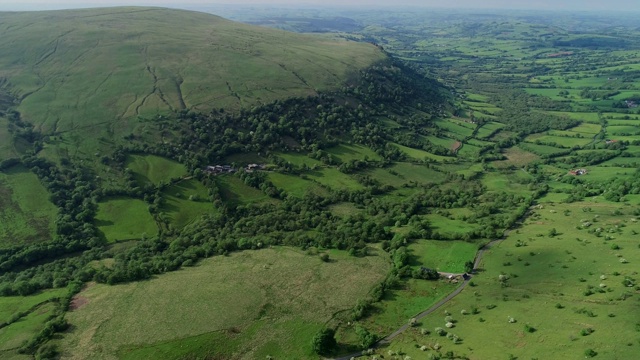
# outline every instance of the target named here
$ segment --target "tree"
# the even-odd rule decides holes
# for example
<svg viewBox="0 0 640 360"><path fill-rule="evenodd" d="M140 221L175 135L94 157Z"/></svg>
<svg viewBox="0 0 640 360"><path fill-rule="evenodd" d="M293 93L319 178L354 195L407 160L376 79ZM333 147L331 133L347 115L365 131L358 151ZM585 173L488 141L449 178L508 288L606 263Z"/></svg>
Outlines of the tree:
<svg viewBox="0 0 640 360"><path fill-rule="evenodd" d="M337 343L335 337L335 330L328 328L324 328L317 333L314 337L312 343L313 349L317 354L322 355L327 355L336 347Z"/></svg>
<svg viewBox="0 0 640 360"><path fill-rule="evenodd" d="M363 327L359 325L357 325L355 330L360 340L361 345L362 349L368 349L370 348L377 342L378 338L375 334L370 333L368 330Z"/></svg>
<svg viewBox="0 0 640 360"><path fill-rule="evenodd" d="M468 261L466 262L465 263L465 271L466 273L470 273L473 272L474 268L474 262L472 261Z"/></svg>

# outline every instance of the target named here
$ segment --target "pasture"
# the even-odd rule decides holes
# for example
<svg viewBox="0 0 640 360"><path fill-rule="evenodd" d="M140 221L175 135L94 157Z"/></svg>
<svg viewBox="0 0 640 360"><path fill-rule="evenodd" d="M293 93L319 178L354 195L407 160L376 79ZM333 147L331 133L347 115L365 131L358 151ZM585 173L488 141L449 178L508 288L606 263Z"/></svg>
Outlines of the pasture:
<svg viewBox="0 0 640 360"><path fill-rule="evenodd" d="M318 183L333 189L348 188L346 189L356 190L361 189L364 187L350 176L341 172L334 168L325 168L318 170L313 170L306 173L306 176L311 179L318 182Z"/></svg>
<svg viewBox="0 0 640 360"><path fill-rule="evenodd" d="M177 359L187 355L201 357L213 356L228 358L264 358L268 355L278 358L318 358L312 353L310 338L340 311L351 308L358 299L365 297L371 288L385 277L390 265L383 254L361 258L349 257L345 252L331 251L331 262L322 262L318 256L312 256L291 248L276 247L268 249L235 253L227 257L216 257L203 260L197 266L162 275L149 281L114 286L92 285L78 295L87 303L66 315L73 328L60 342L64 350L63 357L80 359L151 358Z"/></svg>
<svg viewBox="0 0 640 360"><path fill-rule="evenodd" d="M343 144L326 150L328 153L333 155L338 158L342 162L348 162L354 160L365 161L363 160L375 161L379 161L383 159L371 149L361 145L355 144Z"/></svg>
<svg viewBox="0 0 640 360"><path fill-rule="evenodd" d="M260 190L246 185L238 176L232 175L221 175L216 177L216 183L220 190L222 199L235 205L242 204L247 204L265 201L277 201L271 198Z"/></svg>
<svg viewBox="0 0 640 360"><path fill-rule="evenodd" d="M400 351L414 358L425 358L437 343L441 354L451 351L459 356L467 356L472 359L503 358L549 358L582 359L589 348L597 353L597 358L610 359L633 358L638 351L637 330L638 308L634 299L637 274L633 264L640 261L640 249L637 245L637 236L640 226L628 210L614 204L582 203L548 205L536 209L524 226L485 253L480 272L472 278L474 286L469 286L459 295L433 314L423 319L418 328L409 330L384 350ZM459 337L458 343L433 333L437 326ZM455 320L451 329L444 326L447 313ZM430 330L430 335L420 335L419 328ZM418 349L424 344L426 351Z"/></svg>
<svg viewBox="0 0 640 360"><path fill-rule="evenodd" d="M136 179L140 185L149 184L159 185L161 183L167 183L172 179L180 178L186 175L186 170L185 166L175 161L154 155L129 155L125 165L134 172Z"/></svg>
<svg viewBox="0 0 640 360"><path fill-rule="evenodd" d="M42 185L37 176L29 171L21 165L16 165L0 173L0 248L14 245L47 241L53 238L55 231L54 220L59 210L49 201L49 193Z"/></svg>
<svg viewBox="0 0 640 360"><path fill-rule="evenodd" d="M208 189L196 179L188 179L180 182L167 188L163 193L163 202L160 209L175 228L179 229L196 220L202 215L212 213L217 211L213 204L209 198Z"/></svg>
<svg viewBox="0 0 640 360"><path fill-rule="evenodd" d="M95 222L98 228L109 242L115 242L127 240L140 239L144 236L153 236L157 234L158 228L148 209L148 204L141 200L121 197L109 199L98 204L98 210Z"/></svg>
<svg viewBox="0 0 640 360"><path fill-rule="evenodd" d="M440 272L455 273L465 273L465 261L473 261L476 255L479 246L475 243L460 241L422 240L417 240L408 245L408 249L412 258L411 263L414 267L418 267L422 266L436 270Z"/></svg>
<svg viewBox="0 0 640 360"><path fill-rule="evenodd" d="M277 188L285 190L289 194L298 197L302 197L309 192L312 192L318 194L325 194L327 190L325 190L317 184L300 176L280 173L276 172L271 172L267 175L269 179Z"/></svg>

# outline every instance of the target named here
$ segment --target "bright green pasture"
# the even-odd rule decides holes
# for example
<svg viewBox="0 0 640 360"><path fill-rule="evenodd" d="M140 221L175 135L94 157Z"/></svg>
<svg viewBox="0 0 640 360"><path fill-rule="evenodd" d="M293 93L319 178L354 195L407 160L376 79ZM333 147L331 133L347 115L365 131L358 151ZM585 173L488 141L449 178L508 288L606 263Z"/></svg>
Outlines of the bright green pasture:
<svg viewBox="0 0 640 360"><path fill-rule="evenodd" d="M223 200L236 204L246 204L255 203L263 201L274 201L276 200L271 198L260 190L247 185L238 177L234 175L222 175L216 177L216 183L220 189Z"/></svg>
<svg viewBox="0 0 640 360"><path fill-rule="evenodd" d="M44 328L44 324L48 321L55 307L52 303L41 305L36 311L30 313L19 321L10 325L0 329L0 357L4 359L12 357L17 355L17 349L25 342L29 340L40 332Z"/></svg>
<svg viewBox="0 0 640 360"><path fill-rule="evenodd" d="M487 122L486 124L482 125L478 131L476 137L480 138L481 139L487 138L494 134L496 131L504 127L504 124L503 124L496 122Z"/></svg>
<svg viewBox="0 0 640 360"><path fill-rule="evenodd" d="M528 136L525 141L530 143L539 142L542 144L556 144L556 146L566 148L571 148L575 146L583 146L591 143L593 139L590 137L561 136L548 135L546 133L542 134L533 134Z"/></svg>
<svg viewBox="0 0 640 360"><path fill-rule="evenodd" d="M185 166L175 161L165 158L153 155L130 155L127 160L126 166L134 172L138 182L142 184L149 183L157 185L163 182L168 182L172 179L182 177L186 175L186 170Z"/></svg>
<svg viewBox="0 0 640 360"><path fill-rule="evenodd" d="M425 136L426 139L432 143L443 147L447 149L451 149L456 140L455 140L451 138L446 138L438 137L431 135L427 136Z"/></svg>
<svg viewBox="0 0 640 360"><path fill-rule="evenodd" d="M140 239L143 235L152 236L157 234L158 228L148 209L148 204L141 200L121 197L107 200L98 204L98 211L96 217L96 224L105 237L109 242L113 242L125 240Z"/></svg>
<svg viewBox="0 0 640 360"><path fill-rule="evenodd" d="M68 291L64 288L60 288L58 289L48 290L37 293L35 295L25 296L16 296L0 297L0 323L6 322L13 315L19 312L27 311L37 305L63 296Z"/></svg>
<svg viewBox="0 0 640 360"><path fill-rule="evenodd" d="M527 183L533 177L522 169L509 173L487 172L483 174L482 180L482 184L487 187L487 190L492 191L498 191L513 192L522 195L526 195L530 193Z"/></svg>
<svg viewBox="0 0 640 360"><path fill-rule="evenodd" d="M597 124L600 123L600 120L597 112L571 112L549 111L543 111L546 113L552 114L557 116L566 117L573 119L579 120L584 122Z"/></svg>
<svg viewBox="0 0 640 360"><path fill-rule="evenodd" d="M388 185L395 187L400 187L408 181L405 177L398 172L388 168L374 168L366 171L366 174L370 176L381 183L381 184Z"/></svg>
<svg viewBox="0 0 640 360"><path fill-rule="evenodd" d="M457 135L459 135L455 137L460 137L464 138L472 135L474 129L473 127L465 126L459 122L451 120L436 120L435 122L436 126L447 131Z"/></svg>
<svg viewBox="0 0 640 360"><path fill-rule="evenodd" d="M620 167L624 166L637 168L640 167L640 158L638 157L616 157L612 159L611 159L599 164L599 166L605 166Z"/></svg>
<svg viewBox="0 0 640 360"><path fill-rule="evenodd" d="M180 182L167 188L163 193L163 203L160 210L166 215L174 227L179 229L199 218L202 215L211 213L216 211L213 204L209 199L208 189L196 179L188 179Z"/></svg>
<svg viewBox="0 0 640 360"><path fill-rule="evenodd" d="M467 233L471 232L479 228L479 224L472 224L468 222L461 220L456 217L450 216L444 216L440 214L433 213L433 214L424 215L426 219L428 219L434 232L438 232L447 236L453 236L457 237L462 236Z"/></svg>
<svg viewBox="0 0 640 360"><path fill-rule="evenodd" d="M444 181L446 177L446 174L432 169L425 165L406 163L395 163L392 167L388 168L397 174L397 176L406 181L404 182L412 181L420 183L438 183Z"/></svg>
<svg viewBox="0 0 640 360"><path fill-rule="evenodd" d="M323 169L312 171L307 172L307 176L321 184L329 187L335 189L345 188L355 190L364 188L363 186L350 176L341 172L335 168L323 168Z"/></svg>
<svg viewBox="0 0 640 360"><path fill-rule="evenodd" d="M25 243L32 243L51 240L55 231L55 225L54 221L58 210L49 200L49 193L41 184L37 176L29 171L21 165L17 165L0 173L0 248Z"/></svg>
<svg viewBox="0 0 640 360"><path fill-rule="evenodd" d="M564 193L549 192L545 194L545 195L538 199L536 201L541 204L548 203L560 203L565 201L569 196L568 194Z"/></svg>
<svg viewBox="0 0 640 360"><path fill-rule="evenodd" d="M382 157L369 148L361 145L356 144L352 145L346 144L342 144L335 147L328 149L327 152L335 156L343 162L347 162L353 160L357 160L364 161L365 159L377 161L382 160Z"/></svg>
<svg viewBox="0 0 640 360"><path fill-rule="evenodd" d="M450 273L465 273L465 262L469 261L473 261L478 250L478 245L473 243L461 241L422 240L421 240L416 240L407 247L412 257L411 263L415 266L422 266L440 271Z"/></svg>
<svg viewBox="0 0 640 360"><path fill-rule="evenodd" d="M637 126L627 125L625 126L608 126L607 128L607 132L609 135L614 137L624 135L629 136L636 135L640 135L640 130L640 126ZM640 136L638 137L640 140Z"/></svg>
<svg viewBox="0 0 640 360"><path fill-rule="evenodd" d="M345 251L330 251L331 262L322 262L317 255L307 255L301 251L289 248L274 247L270 249L234 253L228 257L216 257L204 260L194 267L162 275L152 280L113 286L99 284L88 288L78 295L86 300L86 305L66 315L73 328L59 342L67 357L90 359L108 359L118 357L129 359L153 358L178 359L187 355L202 358L209 356L228 358L264 358L268 355L278 358L317 359L310 348L313 335L340 312L353 306L359 299L364 298L373 286L385 278L390 266L386 257L372 249L374 255L361 258L348 256Z"/></svg>
<svg viewBox="0 0 640 360"><path fill-rule="evenodd" d="M397 144L392 143L392 145L398 148L403 152L410 158L418 160L422 160L429 159L439 161L453 160L456 158L438 155L427 152L423 150L412 148ZM452 143L447 146L448 149Z"/></svg>
<svg viewBox="0 0 640 360"><path fill-rule="evenodd" d="M521 143L517 146L526 151L534 153L534 154L542 156L547 155L551 155L564 152L568 149L564 149L552 146L532 143Z"/></svg>
<svg viewBox="0 0 640 360"><path fill-rule="evenodd" d="M292 175L274 172L268 174L269 179L277 188L285 190L289 194L300 198L310 191L316 193L322 193L325 191L319 186L313 182L296 175Z"/></svg>
<svg viewBox="0 0 640 360"><path fill-rule="evenodd" d="M596 166L592 167L587 167L588 173L585 175L583 175L584 179L588 181L595 181L604 182L623 177L631 176L635 173L636 169L632 168L617 167L611 166Z"/></svg>
<svg viewBox="0 0 640 360"><path fill-rule="evenodd" d="M617 119L613 120L607 120L608 125L609 127L622 126L628 126L639 127L640 125L640 120L632 119L627 120L623 119Z"/></svg>
<svg viewBox="0 0 640 360"><path fill-rule="evenodd" d="M640 249L638 245L640 226L629 209L613 204L584 203L546 205L534 211L523 227L510 233L506 240L494 246L485 253L478 273L472 277L474 286L469 286L439 310L423 319L417 329L410 329L383 350L385 358L389 350L403 353L415 359L426 358L437 342L442 354L452 350L457 356L466 356L472 359L516 358L521 359L584 359L586 349L593 349L597 354L596 358L609 359L630 359L636 357L639 348L637 327L640 311L637 305L635 285L629 288L622 283L626 276L637 285L636 263L640 262ZM446 338L433 334L435 327L440 327L462 339L458 346ZM445 328L445 315L450 313L455 323L452 329ZM430 335L420 335L419 328L430 330ZM499 278L501 274L507 277L502 286ZM615 209L622 209L622 214L614 215ZM418 348L424 345L429 349L423 352ZM556 235L548 236L553 228Z"/></svg>
<svg viewBox="0 0 640 360"><path fill-rule="evenodd" d="M473 157L478 156L479 153L482 147L471 144L474 142L472 141L463 144L463 147L458 150L458 154L464 157Z"/></svg>
<svg viewBox="0 0 640 360"><path fill-rule="evenodd" d="M277 153L276 155L282 158L293 165L300 167L304 165L311 167L315 165L319 166L323 164L318 160L310 158L307 154L296 153L290 152L292 153Z"/></svg>

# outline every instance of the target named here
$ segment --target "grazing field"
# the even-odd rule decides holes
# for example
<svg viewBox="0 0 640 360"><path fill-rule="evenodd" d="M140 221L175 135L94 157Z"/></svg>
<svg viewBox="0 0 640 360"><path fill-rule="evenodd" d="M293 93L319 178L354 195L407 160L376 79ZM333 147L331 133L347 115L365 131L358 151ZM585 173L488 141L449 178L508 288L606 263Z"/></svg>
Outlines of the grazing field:
<svg viewBox="0 0 640 360"><path fill-rule="evenodd" d="M109 242L113 242L136 239L140 239L144 236L153 236L157 234L158 228L148 209L148 204L141 200L129 198L115 198L99 203L98 210L96 217L96 224L105 237Z"/></svg>
<svg viewBox="0 0 640 360"><path fill-rule="evenodd" d="M153 280L116 286L98 285L91 286L77 296L87 303L67 315L73 327L60 342L64 349L63 357L72 359L151 358L178 359L184 356L230 358L264 358L269 355L275 358L318 358L312 353L310 338L340 311L350 309L357 300L365 296L373 286L384 278L390 266L383 254L361 258L349 257L346 252L330 251L331 262L322 262L318 256L310 256L294 249L277 247L272 249L235 253L228 257L216 257L204 260L195 267L163 275Z"/></svg>
<svg viewBox="0 0 640 360"><path fill-rule="evenodd" d="M191 222L196 220L202 215L212 213L216 211L215 207L209 198L208 189L195 179L188 179L180 182L167 188L163 193L164 202L159 209L166 214L173 227L180 229Z"/></svg>
<svg viewBox="0 0 640 360"><path fill-rule="evenodd" d="M304 165L311 167L315 165L316 166L320 166L323 164L318 160L310 158L307 154L295 153L277 153L276 155L282 158L293 165L300 167Z"/></svg>
<svg viewBox="0 0 640 360"><path fill-rule="evenodd" d="M399 149L406 154L409 158L422 161L423 160L434 160L439 162L448 160L452 160L455 158L450 157L432 154L426 151L418 149L412 148L397 144L391 142L391 144ZM452 141L450 145L453 143L453 139Z"/></svg>
<svg viewBox="0 0 640 360"><path fill-rule="evenodd" d="M411 329L386 348L395 351L401 351L414 358L423 358L434 352L433 347L437 342L441 347L440 354L452 351L458 356L467 356L471 359L503 358L548 358L583 359L590 348L602 359L633 359L638 352L637 331L639 312L635 298L637 275L634 264L640 260L640 249L637 245L637 236L640 226L629 212L618 205L584 202L549 206L537 209L523 227L486 253L481 265L482 270L472 278L474 284L433 314L423 319L417 329ZM436 326L460 337L459 344L433 333ZM451 314L455 324L450 330L445 327L445 311ZM419 333L420 327L430 330L431 334L426 336ZM422 345L428 346L426 353L418 349ZM623 211L615 215L616 209ZM468 315L460 314L464 310Z"/></svg>
<svg viewBox="0 0 640 360"><path fill-rule="evenodd" d="M433 231L446 236L462 236L467 233L468 233L480 227L476 224L472 224L468 222L458 219L452 216L448 217L440 214L429 214L424 217L428 219L431 224Z"/></svg>
<svg viewBox="0 0 640 360"><path fill-rule="evenodd" d="M330 188L337 189L344 188L354 190L361 189L364 187L353 178L346 174L345 174L334 168L325 168L323 169L308 172L307 175L309 178L314 180L321 184L326 186Z"/></svg>
<svg viewBox="0 0 640 360"><path fill-rule="evenodd" d="M536 134L528 136L525 141L529 143L536 143L550 145L555 147L568 148L585 146L593 141L592 137L559 136L552 135L552 132L549 132L550 135L544 134ZM557 130L556 133L560 133Z"/></svg>
<svg viewBox="0 0 640 360"><path fill-rule="evenodd" d="M490 138L493 135L498 131L504 127L504 124L499 123L495 122L487 122L487 123L483 125L479 128L477 132L476 137L482 139Z"/></svg>
<svg viewBox="0 0 640 360"><path fill-rule="evenodd" d="M346 162L354 160L365 161L363 160L378 161L383 159L371 149L361 145L355 145L343 144L338 146L331 148L327 150L328 153L333 155L343 162Z"/></svg>
<svg viewBox="0 0 640 360"><path fill-rule="evenodd" d="M469 261L473 261L478 250L478 245L474 243L461 241L422 240L418 240L409 244L408 249L413 258L411 263L415 266L422 266L436 270L440 272L455 273L465 273L465 262Z"/></svg>
<svg viewBox="0 0 640 360"><path fill-rule="evenodd" d="M517 146L524 150L535 154L540 156L551 155L562 153L567 151L567 149L560 148L552 146L530 143L521 143Z"/></svg>
<svg viewBox="0 0 640 360"><path fill-rule="evenodd" d="M309 180L304 179L299 176L279 173L277 172L272 172L267 175L269 179L277 188L285 190L289 194L298 197L302 197L309 192L312 192L318 194L324 194L326 191L315 183Z"/></svg>
<svg viewBox="0 0 640 360"><path fill-rule="evenodd" d="M497 161L493 163L495 166L500 168L512 166L521 167L539 159L539 156L530 152L526 151L521 148L517 147L513 147L506 149L503 154L508 160L503 160Z"/></svg>
<svg viewBox="0 0 640 360"><path fill-rule="evenodd" d="M277 201L271 198L258 189L246 185L238 176L232 175L222 175L216 177L216 183L220 189L221 195L223 200L235 205L242 204L247 204L265 201Z"/></svg>
<svg viewBox="0 0 640 360"><path fill-rule="evenodd" d="M411 181L419 183L439 183L445 180L447 174L435 170L425 165L406 163L398 163L389 168L389 171L393 174L407 182Z"/></svg>
<svg viewBox="0 0 640 360"><path fill-rule="evenodd" d="M55 227L54 221L58 210L48 199L50 195L40 182L37 176L20 165L17 165L0 173L0 248L14 245L47 241L53 238Z"/></svg>
<svg viewBox="0 0 640 360"><path fill-rule="evenodd" d="M172 160L153 155L131 155L127 158L126 166L133 171L139 184L145 184L150 183L156 185L165 182L165 183L172 179L182 177L186 175L186 170L185 166Z"/></svg>
<svg viewBox="0 0 640 360"><path fill-rule="evenodd" d="M0 328L0 358L5 359L28 359L28 356L18 354L17 350L24 341L29 339L42 329L48 317L53 309L53 301L67 293L67 289L59 289L44 291L34 295L28 296L22 296L0 297L0 324L10 322L7 326ZM21 312L24 316L18 316Z"/></svg>

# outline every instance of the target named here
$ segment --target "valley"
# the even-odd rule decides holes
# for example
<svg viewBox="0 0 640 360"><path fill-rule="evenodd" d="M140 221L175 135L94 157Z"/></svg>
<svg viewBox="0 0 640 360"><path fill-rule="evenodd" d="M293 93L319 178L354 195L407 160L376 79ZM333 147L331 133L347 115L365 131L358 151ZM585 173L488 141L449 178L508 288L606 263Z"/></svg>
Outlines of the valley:
<svg viewBox="0 0 640 360"><path fill-rule="evenodd" d="M396 12L316 12L313 19L300 10L294 17L285 10L222 11L221 15L263 27L235 22L200 12L154 8L113 8L29 13L0 13L0 140L0 327L1 359L41 359L312 359L360 356L369 359L629 359L639 351L637 263L640 259L639 210L640 119L640 34L629 16L604 14L436 11ZM471 274L466 287L449 299L465 279L443 274ZM444 299L449 300L425 317L414 318ZM388 341L378 342L406 325L406 329Z"/></svg>

